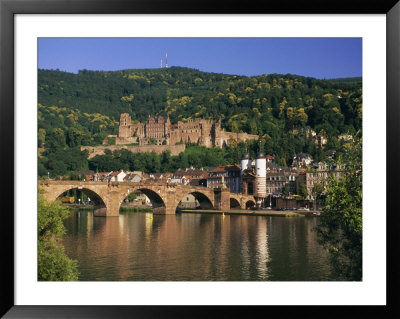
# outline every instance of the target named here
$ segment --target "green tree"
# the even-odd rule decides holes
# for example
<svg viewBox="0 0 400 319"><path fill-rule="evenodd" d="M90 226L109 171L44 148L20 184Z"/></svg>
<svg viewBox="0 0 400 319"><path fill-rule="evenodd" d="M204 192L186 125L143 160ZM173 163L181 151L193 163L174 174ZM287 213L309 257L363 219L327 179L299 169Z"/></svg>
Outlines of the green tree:
<svg viewBox="0 0 400 319"><path fill-rule="evenodd" d="M135 193L134 192L130 192L128 196L127 197L127 198L129 201L130 202L134 201L137 197Z"/></svg>
<svg viewBox="0 0 400 319"><path fill-rule="evenodd" d="M294 152L310 153L316 161L324 159L324 153L313 142L309 143L297 133L307 126L318 132L322 129L326 131L329 144L324 149L339 151L337 142L333 139L343 132L354 133L362 127L362 78L321 80L288 74L284 75L275 74L250 77L203 72L188 68L172 67L167 69L123 70L112 72L82 70L76 74L53 70L38 70L38 145L49 151L58 148L65 150L82 145L100 145L108 134L118 134L118 120L121 113L126 112L130 113L134 121L145 122L149 115L169 115L172 123L196 118L211 119L221 118L221 128L227 131L251 133L266 136L268 141L265 151L277 155L280 164L289 164ZM63 175L74 168L59 165L60 160L48 159L52 162L43 166L52 173ZM220 160L211 160L209 165L215 165ZM135 164L130 159L129 167ZM289 132L294 137L287 137Z"/></svg>
<svg viewBox="0 0 400 319"><path fill-rule="evenodd" d="M313 205L313 209L315 210L317 209L317 205L318 201L320 198L324 190L324 189L323 185L317 183L316 185L315 183L313 189L312 187Z"/></svg>
<svg viewBox="0 0 400 319"><path fill-rule="evenodd" d="M289 194L290 189L289 184L285 184L285 185L282 190L282 195L285 197L287 197Z"/></svg>
<svg viewBox="0 0 400 319"><path fill-rule="evenodd" d="M337 163L345 166L345 173L341 178L337 179L332 177L329 182L326 194L326 198L325 205L322 211L320 222L316 229L320 243L330 252L330 259L334 270L341 279L358 281L362 280L362 142L361 138L357 138L352 142L352 146Z"/></svg>
<svg viewBox="0 0 400 319"><path fill-rule="evenodd" d="M239 132L239 126L237 122L236 121L232 121L231 127L231 131L236 133Z"/></svg>
<svg viewBox="0 0 400 319"><path fill-rule="evenodd" d="M172 160L171 153L168 149L167 151L163 152L161 158L161 169L162 173L164 173L170 171L172 166Z"/></svg>
<svg viewBox="0 0 400 319"><path fill-rule="evenodd" d="M324 187L320 184L315 184L312 190L313 197L317 200L319 199L324 190Z"/></svg>
<svg viewBox="0 0 400 319"><path fill-rule="evenodd" d="M78 279L77 261L71 259L65 254L64 249L61 243L62 237L66 232L63 222L63 220L68 217L68 210L60 205L58 202L48 202L43 196L40 189L39 191L38 198L38 281L74 281Z"/></svg>
<svg viewBox="0 0 400 319"><path fill-rule="evenodd" d="M74 171L71 171L69 175L70 180L78 180L80 179L79 176L78 172Z"/></svg>
<svg viewBox="0 0 400 319"><path fill-rule="evenodd" d="M116 141L115 137L109 137L107 141L107 145L116 145Z"/></svg>
<svg viewBox="0 0 400 319"><path fill-rule="evenodd" d="M38 147L43 147L45 140L46 134L46 130L42 128L39 128L38 131Z"/></svg>
<svg viewBox="0 0 400 319"><path fill-rule="evenodd" d="M65 134L63 130L64 129L59 128L55 128L53 131L53 136L55 140L56 144L60 145L61 146L65 146Z"/></svg>
<svg viewBox="0 0 400 319"><path fill-rule="evenodd" d="M305 200L308 196L308 192L307 191L306 184L304 183L300 183L299 186L298 194L302 196Z"/></svg>
<svg viewBox="0 0 400 319"><path fill-rule="evenodd" d="M67 132L66 138L66 142L68 146L72 147L81 146L82 142L83 135L81 131L74 127L71 127Z"/></svg>
<svg viewBox="0 0 400 319"><path fill-rule="evenodd" d="M46 177L47 179L48 174L48 170L46 168L44 164L46 161L46 159L44 158L38 158L38 176L39 178Z"/></svg>

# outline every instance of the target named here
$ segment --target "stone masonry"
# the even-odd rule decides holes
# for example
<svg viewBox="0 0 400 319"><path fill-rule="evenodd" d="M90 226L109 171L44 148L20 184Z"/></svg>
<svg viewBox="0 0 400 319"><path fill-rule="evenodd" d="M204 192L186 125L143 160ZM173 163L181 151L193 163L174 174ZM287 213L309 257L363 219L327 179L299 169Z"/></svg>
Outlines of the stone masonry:
<svg viewBox="0 0 400 319"><path fill-rule="evenodd" d="M143 145L149 143L150 138L158 144L174 145L179 142L186 143L194 143L201 146L212 147L225 147L230 139L237 141L255 140L259 139L258 135L253 135L245 133L239 133L227 132L221 129L221 120L216 120L200 119L198 118L189 120L186 122L178 121L177 125L171 123L169 117L160 116L154 117L150 116L146 123L132 123L131 116L127 113L120 114L120 122L118 135L116 138L116 144L129 144L134 142Z"/></svg>
<svg viewBox="0 0 400 319"><path fill-rule="evenodd" d="M43 189L45 198L50 201L54 201L62 194L68 190L76 188L88 195L95 203L95 215L100 216L119 216L120 205L130 192L140 191L146 194L153 204L153 213L175 214L176 208L183 197L192 194L199 200L201 206L203 204L211 205L214 209L225 210L230 210L230 197L234 198L236 202L239 202L241 207L245 209L246 205L249 201L254 201L254 197L237 194L231 194L229 189L214 189L198 186L189 186L172 183L144 183L122 182L104 182L82 181L65 181L43 180L39 182L39 186Z"/></svg>
<svg viewBox="0 0 400 319"><path fill-rule="evenodd" d="M86 150L89 152L88 159L92 158L97 155L104 155L104 152L107 148L111 151L125 149L134 153L138 153L153 152L157 154L161 154L166 151L169 150L172 156L176 156L185 151L185 144L179 144L177 145L148 145L138 146L118 145L96 146L81 146L81 151Z"/></svg>

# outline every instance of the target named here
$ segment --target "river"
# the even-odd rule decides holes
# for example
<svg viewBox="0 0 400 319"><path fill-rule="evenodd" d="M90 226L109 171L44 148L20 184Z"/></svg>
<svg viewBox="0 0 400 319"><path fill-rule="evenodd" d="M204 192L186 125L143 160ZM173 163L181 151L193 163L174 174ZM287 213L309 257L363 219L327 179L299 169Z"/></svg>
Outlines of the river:
<svg viewBox="0 0 400 319"><path fill-rule="evenodd" d="M334 280L325 250L318 244L313 229L318 224L318 217L289 217L230 215L187 213L172 215L154 215L150 213L123 213L118 217L94 217L91 211L71 212L65 223L67 231L63 241L68 256L78 260L79 280L84 281L325 281Z"/></svg>

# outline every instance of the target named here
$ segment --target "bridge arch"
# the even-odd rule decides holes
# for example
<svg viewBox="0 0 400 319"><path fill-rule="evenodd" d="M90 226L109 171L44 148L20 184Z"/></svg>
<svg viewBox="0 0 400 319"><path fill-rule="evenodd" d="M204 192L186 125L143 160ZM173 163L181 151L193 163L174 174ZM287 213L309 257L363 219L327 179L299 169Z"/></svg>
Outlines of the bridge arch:
<svg viewBox="0 0 400 319"><path fill-rule="evenodd" d="M239 209L241 208L240 203L236 198L231 197L230 200L230 208L233 209Z"/></svg>
<svg viewBox="0 0 400 319"><path fill-rule="evenodd" d="M145 183L123 182L110 182L84 181L62 181L46 180L38 182L44 189L46 198L51 201L55 200L66 191L75 188L87 194L96 205L104 208L102 212L94 212L98 216L119 216L120 207L126 197L132 192L139 191L146 195L152 203L153 207L153 212L158 213L174 214L179 202L186 196L191 195L196 199L201 208L225 210L231 208L237 207L239 202L243 209L255 206L254 198L250 195L236 194L230 193L229 189L214 189L198 186L181 185L173 183Z"/></svg>
<svg viewBox="0 0 400 319"><path fill-rule="evenodd" d="M109 208L110 204L107 199L106 192L102 191L102 189L98 189L95 185L90 185L86 183L81 183L77 181L71 181L67 183L51 183L53 184L42 183L43 187L44 193L45 198L50 201L55 201L61 197L64 194L70 190L76 189L81 192L88 196L94 204L94 214L97 216L107 216L107 211Z"/></svg>
<svg viewBox="0 0 400 319"><path fill-rule="evenodd" d="M152 205L153 211L155 213L165 213L166 205L163 199L158 192L150 188L142 187L140 187L135 189L135 191L139 191L146 195L149 199Z"/></svg>
<svg viewBox="0 0 400 319"><path fill-rule="evenodd" d="M256 206L256 205L255 201L251 200L247 200L245 204L245 208L248 209L249 209Z"/></svg>
<svg viewBox="0 0 400 319"><path fill-rule="evenodd" d="M61 196L65 194L69 191L75 189L83 193L88 196L93 203L98 207L106 207L105 201L102 195L97 192L89 187L85 186L85 187L77 185L68 185L70 186L66 186L61 189L56 190L51 194L48 195L48 199L51 200L58 200Z"/></svg>
<svg viewBox="0 0 400 319"><path fill-rule="evenodd" d="M211 197L207 195L200 191L191 191L193 192L188 192L188 193L184 195L179 198L177 198L177 202L176 207L178 208L179 203L186 197L188 197L188 195L192 195L195 199L198 204L201 209L214 209L213 201L214 200L209 198Z"/></svg>

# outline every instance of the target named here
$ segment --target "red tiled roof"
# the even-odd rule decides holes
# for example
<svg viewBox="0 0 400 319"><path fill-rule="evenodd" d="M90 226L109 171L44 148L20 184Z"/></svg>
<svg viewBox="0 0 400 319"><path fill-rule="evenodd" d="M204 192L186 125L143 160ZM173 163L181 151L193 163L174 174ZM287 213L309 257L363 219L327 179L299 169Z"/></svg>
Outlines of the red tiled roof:
<svg viewBox="0 0 400 319"><path fill-rule="evenodd" d="M112 176L116 176L120 174L120 172L116 171L117 172L113 172L109 175Z"/></svg>
<svg viewBox="0 0 400 319"><path fill-rule="evenodd" d="M211 171L212 173L219 172L225 172L226 170L225 171L225 166L219 166L215 168Z"/></svg>
<svg viewBox="0 0 400 319"><path fill-rule="evenodd" d="M102 177L109 174L108 172L101 172L97 173L99 177Z"/></svg>
<svg viewBox="0 0 400 319"><path fill-rule="evenodd" d="M240 168L239 166L235 164L236 165L217 166L219 167L217 167L210 171L213 173L219 172L232 171L232 170L236 171L240 170Z"/></svg>

